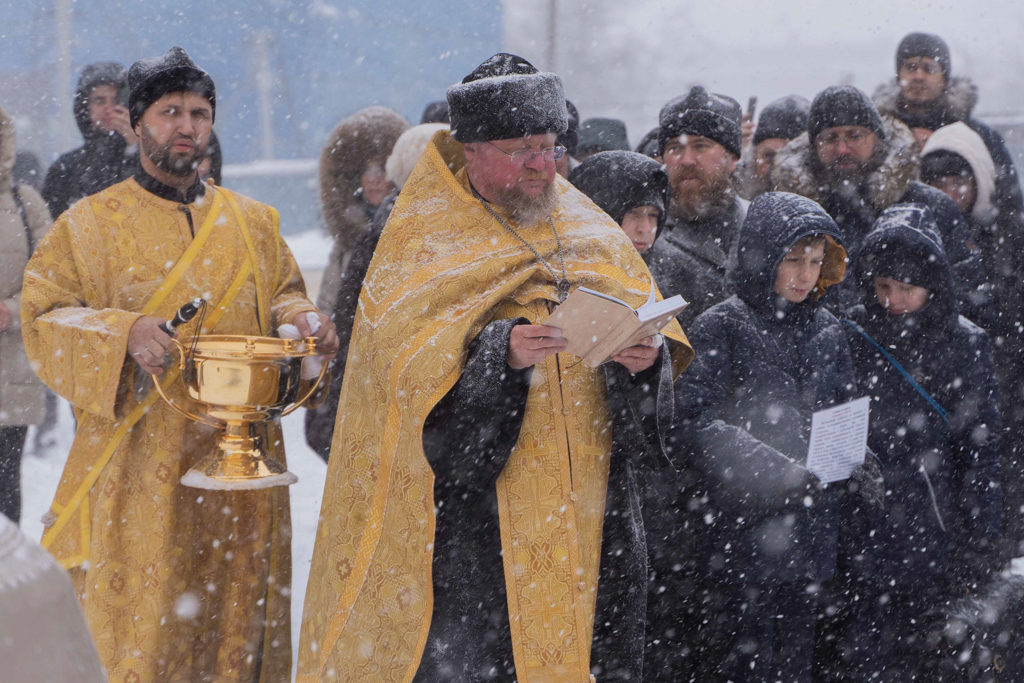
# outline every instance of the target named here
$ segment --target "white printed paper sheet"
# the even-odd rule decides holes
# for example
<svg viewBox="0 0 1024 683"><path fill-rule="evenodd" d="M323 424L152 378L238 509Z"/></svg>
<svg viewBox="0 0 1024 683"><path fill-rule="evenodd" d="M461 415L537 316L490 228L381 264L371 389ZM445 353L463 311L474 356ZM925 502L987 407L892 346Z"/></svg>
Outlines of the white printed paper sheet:
<svg viewBox="0 0 1024 683"><path fill-rule="evenodd" d="M853 469L864 462L866 450L869 424L869 397L863 397L847 403L816 412L812 416L811 433L806 467L824 483L828 483L848 479Z"/></svg>

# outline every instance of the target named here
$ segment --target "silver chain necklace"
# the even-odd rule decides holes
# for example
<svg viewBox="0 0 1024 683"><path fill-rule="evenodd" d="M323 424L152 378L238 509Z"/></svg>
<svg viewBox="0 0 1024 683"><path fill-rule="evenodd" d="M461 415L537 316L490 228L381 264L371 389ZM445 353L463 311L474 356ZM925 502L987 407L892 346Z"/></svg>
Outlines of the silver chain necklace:
<svg viewBox="0 0 1024 683"><path fill-rule="evenodd" d="M554 269L546 259L542 257L538 250L520 235L497 213L488 205L486 201L480 198L481 203L488 212L510 233L529 249L533 253L537 260L541 262L549 272L556 285L559 303L564 302L569 295L570 285L567 277L561 241L550 214L547 219L556 239L562 275L559 279Z"/></svg>

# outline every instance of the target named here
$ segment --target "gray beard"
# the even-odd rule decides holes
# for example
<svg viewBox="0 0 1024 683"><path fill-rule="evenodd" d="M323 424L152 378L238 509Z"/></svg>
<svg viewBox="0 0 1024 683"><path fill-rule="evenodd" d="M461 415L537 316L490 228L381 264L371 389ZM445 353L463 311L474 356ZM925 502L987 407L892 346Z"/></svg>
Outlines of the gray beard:
<svg viewBox="0 0 1024 683"><path fill-rule="evenodd" d="M546 186L544 190L540 195L535 197L524 193L516 188L505 188L498 193L495 203L509 212L517 223L525 226L534 224L548 217L556 207L559 200L553 184Z"/></svg>

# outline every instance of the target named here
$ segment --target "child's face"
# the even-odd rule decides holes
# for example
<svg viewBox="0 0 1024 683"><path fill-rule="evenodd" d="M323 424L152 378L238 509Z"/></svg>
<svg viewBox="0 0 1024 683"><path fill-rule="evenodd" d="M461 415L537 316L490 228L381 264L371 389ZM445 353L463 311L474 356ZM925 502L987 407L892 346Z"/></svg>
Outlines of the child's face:
<svg viewBox="0 0 1024 683"><path fill-rule="evenodd" d="M637 206L625 214L620 226L630 239L637 251L643 254L648 251L655 241L657 234L658 221L660 217L660 211L652 206Z"/></svg>
<svg viewBox="0 0 1024 683"><path fill-rule="evenodd" d="M799 243L789 250L778 267L773 291L791 303L801 303L809 296L818 281L823 263L826 245L824 239L814 243Z"/></svg>
<svg viewBox="0 0 1024 683"><path fill-rule="evenodd" d="M916 312L924 306L929 299L930 293L929 289L905 283L901 281L875 275L874 282L876 297L881 304L890 314L897 315Z"/></svg>

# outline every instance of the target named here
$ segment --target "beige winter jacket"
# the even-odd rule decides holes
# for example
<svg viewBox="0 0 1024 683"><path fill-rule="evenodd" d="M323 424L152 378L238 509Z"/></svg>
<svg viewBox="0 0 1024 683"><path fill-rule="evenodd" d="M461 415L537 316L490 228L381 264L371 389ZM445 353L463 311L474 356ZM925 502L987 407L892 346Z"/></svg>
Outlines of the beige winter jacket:
<svg viewBox="0 0 1024 683"><path fill-rule="evenodd" d="M0 302L11 314L11 325L0 333L0 427L37 424L43 420L45 392L44 386L36 376L24 351L20 321L20 295L24 272L29 256L29 241L26 227L13 193L12 174L16 153L16 144L13 123L6 113L0 108ZM21 185L17 190L24 206L34 245L38 245L52 223L47 207L39 194L29 186Z"/></svg>

